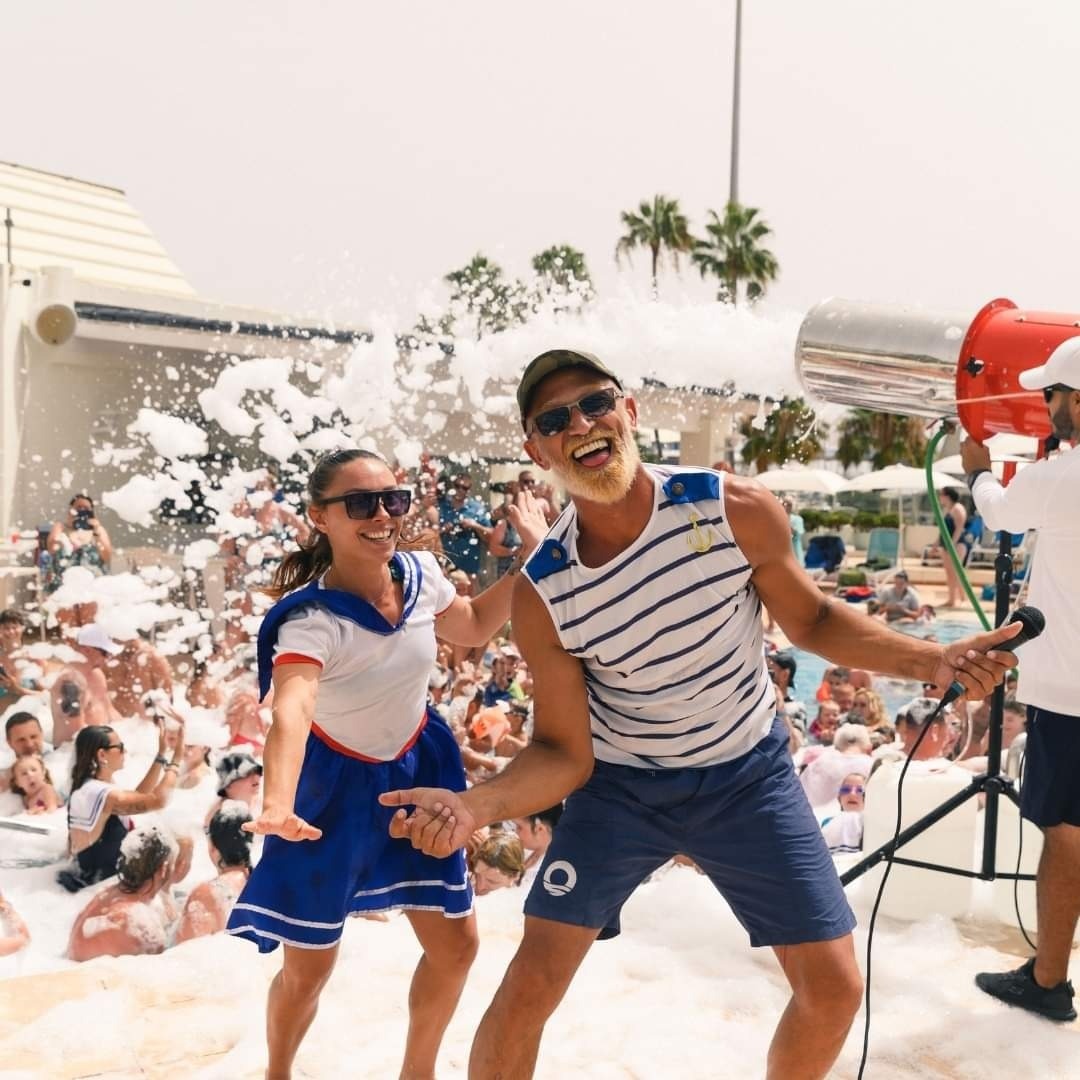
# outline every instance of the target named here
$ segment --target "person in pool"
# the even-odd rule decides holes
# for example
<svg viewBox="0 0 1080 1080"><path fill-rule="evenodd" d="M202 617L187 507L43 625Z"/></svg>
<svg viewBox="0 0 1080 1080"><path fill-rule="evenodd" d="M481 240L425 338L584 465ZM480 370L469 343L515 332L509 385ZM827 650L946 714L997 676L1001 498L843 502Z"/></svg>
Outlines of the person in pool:
<svg viewBox="0 0 1080 1080"><path fill-rule="evenodd" d="M115 875L122 841L132 827L131 816L160 809L166 804L176 784L183 752L182 719L173 713L176 723L181 725L171 760L165 757L166 741L164 724L159 721L159 752L135 790L121 789L112 778L125 762L125 746L112 726L96 725L80 730L76 738L71 793L68 804L69 850L74 859L73 865L57 874L57 880L71 893Z"/></svg>
<svg viewBox="0 0 1080 1080"><path fill-rule="evenodd" d="M155 954L163 952L169 941L169 928L161 906L152 902L174 879L179 850L176 840L159 825L146 825L129 833L122 843L117 862L118 881L94 897L76 919L70 935L67 953L69 959L80 962L103 956Z"/></svg>
<svg viewBox="0 0 1080 1080"><path fill-rule="evenodd" d="M11 791L22 796L26 812L30 814L50 813L63 805L57 793L43 757L40 753L31 752L17 758L11 769Z"/></svg>
<svg viewBox="0 0 1080 1080"><path fill-rule="evenodd" d="M176 936L176 943L224 930L229 914L251 873L251 850L254 835L241 827L253 819L249 809L243 802L225 801L213 816L207 828L207 843L210 860L219 872L217 877L194 888L186 901Z"/></svg>
<svg viewBox="0 0 1080 1080"><path fill-rule="evenodd" d="M278 601L265 615L257 642L261 695L273 690L273 721L265 743L263 809L245 829L266 836L263 853L228 920L227 932L253 941L264 953L284 945L284 965L271 984L267 1003L268 1077L286 1078L337 958L342 930L348 915L403 909L423 950L408 996L410 1020L401 1075L434 1076L438 1050L478 945L463 854L434 858L387 834L392 811L379 805L380 793L421 782L462 791L466 782L457 742L442 718L427 706L428 678L436 657L436 637L466 645L487 644L506 621L517 568L475 598L459 595L429 551L399 552L396 545L412 498L383 459L370 451L351 449L329 452L316 462L307 484L312 538L282 560L269 591ZM523 557L532 552L548 527L529 494L521 493L509 513L522 540Z"/></svg>

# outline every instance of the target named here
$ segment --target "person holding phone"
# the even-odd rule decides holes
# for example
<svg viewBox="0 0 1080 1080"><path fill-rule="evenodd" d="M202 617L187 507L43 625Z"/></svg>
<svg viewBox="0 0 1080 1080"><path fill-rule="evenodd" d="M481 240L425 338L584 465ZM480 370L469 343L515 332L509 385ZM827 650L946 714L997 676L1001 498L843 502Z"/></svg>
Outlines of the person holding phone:
<svg viewBox="0 0 1080 1080"><path fill-rule="evenodd" d="M97 517L93 499L82 493L72 496L65 521L54 522L46 543L48 559L42 569L42 592L49 597L61 587L66 570L73 566L88 568L96 577L108 573L113 547L109 534ZM94 622L96 611L96 603L79 603L57 612L57 617L63 626L81 626Z"/></svg>
<svg viewBox="0 0 1080 1080"><path fill-rule="evenodd" d="M126 749L115 729L107 725L94 725L81 729L75 739L75 754L68 805L69 850L73 858L72 866L57 873L57 881L71 893L115 875L122 843L133 826L131 816L162 809L166 805L177 782L184 751L183 716L162 705L159 710L178 725L171 758L166 757L167 741L164 717L160 715L154 720L159 730L158 752L143 778L134 790L124 790L115 781L114 776L124 766Z"/></svg>

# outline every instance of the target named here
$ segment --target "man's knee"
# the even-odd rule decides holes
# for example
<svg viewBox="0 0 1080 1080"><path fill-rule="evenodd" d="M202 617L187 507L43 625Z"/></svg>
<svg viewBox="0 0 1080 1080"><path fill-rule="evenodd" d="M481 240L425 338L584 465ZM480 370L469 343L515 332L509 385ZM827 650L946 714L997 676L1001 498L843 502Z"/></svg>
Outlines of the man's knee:
<svg viewBox="0 0 1080 1080"><path fill-rule="evenodd" d="M859 1010L862 1000L864 985L849 937L835 941L778 950L778 954L799 1007L848 1024Z"/></svg>
<svg viewBox="0 0 1080 1080"><path fill-rule="evenodd" d="M541 923L531 928L527 920L525 936L503 979L494 1004L500 1010L516 1016L528 1016L542 1025L560 1003L584 956L595 939L598 930Z"/></svg>

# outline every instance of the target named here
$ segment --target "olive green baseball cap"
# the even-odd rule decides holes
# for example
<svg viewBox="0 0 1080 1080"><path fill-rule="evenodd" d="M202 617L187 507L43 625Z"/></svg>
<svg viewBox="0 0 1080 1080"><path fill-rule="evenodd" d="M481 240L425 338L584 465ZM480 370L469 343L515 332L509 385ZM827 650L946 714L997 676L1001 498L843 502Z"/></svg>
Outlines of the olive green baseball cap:
<svg viewBox="0 0 1080 1080"><path fill-rule="evenodd" d="M516 395L523 427L532 396L539 385L547 376L559 370L576 367L591 369L610 379L622 390L622 384L618 377L594 355L584 351L569 349L553 349L536 356L527 366L520 380Z"/></svg>

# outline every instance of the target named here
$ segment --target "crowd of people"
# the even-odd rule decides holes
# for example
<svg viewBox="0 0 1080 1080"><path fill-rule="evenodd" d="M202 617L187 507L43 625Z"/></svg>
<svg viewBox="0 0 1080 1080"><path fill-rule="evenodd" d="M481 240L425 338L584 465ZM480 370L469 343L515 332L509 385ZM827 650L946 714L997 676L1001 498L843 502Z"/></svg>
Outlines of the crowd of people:
<svg viewBox="0 0 1080 1080"><path fill-rule="evenodd" d="M65 516L40 537L38 598L24 608L0 610L0 702L8 756L0 770L0 815L16 826L23 815L67 836L55 873L58 887L92 896L72 926L66 956L79 961L102 955L152 953L197 936L221 931L263 845L243 828L262 808L262 763L274 692L260 702L249 617L285 554L309 539L311 525L283 501L270 469L232 512L257 523L252 533L222 538L228 607L219 646L210 654L164 656L145 635L118 643L95 620L96 602L49 606L70 567L89 569L95 577L109 573L114 548L88 494L72 497ZM395 469L395 480L414 493L401 529L401 549L433 552L455 595L470 599L508 570L523 542L507 511L520 491L531 493L541 529L553 521L560 507L554 492L528 469L473 496L469 473L444 471L427 454L418 470ZM531 688L527 670L504 624L497 635L469 646L441 638L428 681L428 700L453 732L472 784L498 772L528 742ZM468 851L468 871L475 895L530 884L562 806L476 833ZM198 840L187 817L168 813L174 792L187 790L196 798L213 878L191 880L192 848ZM32 944L26 923L6 899L0 901L0 955L10 955ZM43 639L61 646L44 658L27 648Z"/></svg>
<svg viewBox="0 0 1080 1080"><path fill-rule="evenodd" d="M157 952L222 929L285 956L268 998L269 1075L287 1075L334 964L345 919L404 913L424 951L410 990L405 1073L428 1076L477 947L473 898L506 888L528 891L543 866L545 888L529 890L525 939L473 1048L484 1068L506 1064L489 1031L522 1021L515 1002L535 994L539 1027L523 1026L513 1052L535 1056L544 1022L594 937L618 934L620 906L635 886L670 862L708 873L738 912L754 944L774 944L799 1008L781 1022L769 1061L776 1076L795 1053L833 1059L857 1005L860 985L849 934L854 922L826 854L857 851L878 772L903 759L929 724L916 756L922 769L985 768L988 689L1009 666L1001 632L947 648L896 635L838 603L824 619L821 595L791 557L802 540L793 509L737 477L643 466L630 449L636 411L613 373L586 353L542 355L518 395L531 459L554 472L573 501L567 506L529 470L482 492L476 475L444 470L428 456L412 475L368 451L338 450L320 457L307 480L306 519L281 505L272 475L250 493L257 532L222 544L232 562L228 630L208 655L167 657L141 636L117 643L96 620L92 603L54 613L66 653L32 660L25 645L26 612L0 612L5 734L12 758L3 775L8 821L65 817L67 845L57 884L90 897L70 929L68 959ZM641 807L709 804L723 792L681 794L688 773L743 783L745 841L769 866L754 897L733 872L732 830L654 832L665 815ZM797 656L764 633L772 616L800 648L863 664L884 656L888 675L921 678L922 692L890 718L869 668L833 664L809 696L799 694ZM71 563L107 573L109 541L83 494L48 539L50 555L93 546L100 556ZM808 857L816 867L785 923L762 897L792 887L784 866ZM0 901L0 953L27 947L31 934L10 903ZM884 622L910 617L907 576L900 571L879 601ZM601 857L604 874L557 914L550 904L575 889L551 872L582 874ZM629 815L615 851L596 851L603 806ZM811 991L825 980L844 998L824 1027ZM779 800L792 828L778 831L754 815L755 800ZM662 531L660 511L691 503L687 526ZM938 713L937 700L955 678L974 692ZM1005 748L1023 731L1023 711L1010 697ZM621 608L631 578L650 584L629 609ZM717 573L702 583L693 564L708 554ZM654 796L630 798L625 769ZM664 578L673 566L692 581L681 590ZM197 843L212 870L193 876ZM687 727L704 704L719 719ZM654 625L641 614L667 605L664 622ZM187 791L186 821L168 810ZM703 650L690 676L678 662ZM729 516L707 516L723 494ZM194 807L205 837L189 827ZM251 614L263 614L255 642ZM594 646L616 641L601 659Z"/></svg>

